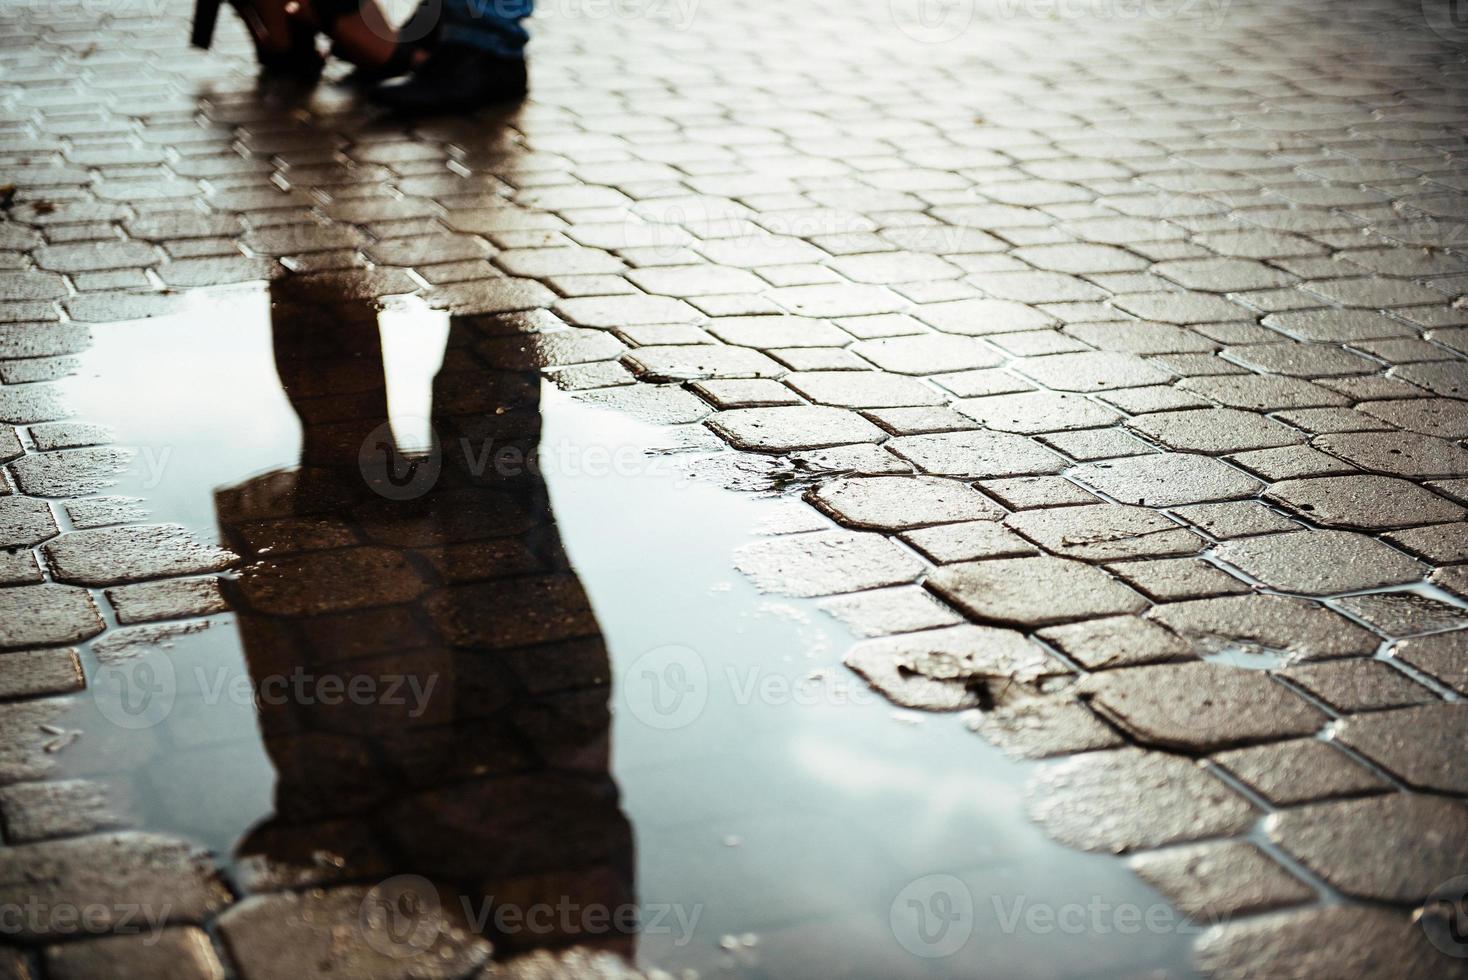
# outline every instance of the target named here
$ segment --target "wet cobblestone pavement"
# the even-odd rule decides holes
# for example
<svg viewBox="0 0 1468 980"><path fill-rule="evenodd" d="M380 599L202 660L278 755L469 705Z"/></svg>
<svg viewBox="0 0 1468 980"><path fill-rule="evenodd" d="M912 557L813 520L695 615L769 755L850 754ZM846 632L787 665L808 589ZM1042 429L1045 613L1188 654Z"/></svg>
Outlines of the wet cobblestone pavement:
<svg viewBox="0 0 1468 980"><path fill-rule="evenodd" d="M535 21L531 101L503 114L412 123L381 116L331 79L308 92L260 90L237 22L213 54L187 51L185 6L124 0L101 7L10 4L0 15L0 464L0 905L103 909L95 927L5 921L0 977L631 976L632 944L557 933L558 948L508 960L466 922L448 921L421 946L360 936L359 909L404 907L373 882L406 867L469 893L566 894L613 908L631 899L631 831L607 773L609 658L587 594L563 551L542 480L447 465L429 493L389 460L370 494L364 454L393 400L372 331L381 297L402 297L451 315L431 414L445 446L486 439L528 455L539 437L541 378L575 399L662 427L691 478L786 499L781 526L721 557L765 592L815 601L859 638L843 656L850 669L901 708L960 713L971 732L1030 766L1029 815L1060 844L1113 857L1205 929L1192 950L1197 971L1222 978L1467 976L1468 740L1468 34L1439 3L886 3L546 5ZM261 708L257 725L276 774L275 815L239 843L228 875L215 855L137 820L86 773L125 768L152 750L147 729L118 727L100 747L64 722L106 672L164 654L228 609L256 680L306 665L369 664L419 685L453 677L452 717ZM300 465L216 489L206 522L155 522L153 501L119 493L119 473L149 462L67 398L99 325L180 315L204 288L270 283L274 365L303 435ZM815 939L802 971L742 975L947 976L943 949L855 965ZM106 915L166 904L169 926L144 943ZM168 350L142 349L115 376L167 377ZM555 854L496 852L505 837L555 841ZM1085 975L1042 962L989 975Z"/></svg>

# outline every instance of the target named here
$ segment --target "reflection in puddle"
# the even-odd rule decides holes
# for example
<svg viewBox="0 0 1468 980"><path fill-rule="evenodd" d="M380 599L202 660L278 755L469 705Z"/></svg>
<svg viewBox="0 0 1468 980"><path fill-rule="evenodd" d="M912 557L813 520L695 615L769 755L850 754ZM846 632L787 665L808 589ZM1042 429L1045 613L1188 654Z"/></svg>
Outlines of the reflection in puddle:
<svg viewBox="0 0 1468 980"><path fill-rule="evenodd" d="M650 965L738 977L1108 976L1182 967L1193 929L1172 918L1167 929L1062 928L1057 910L1161 906L1114 858L1074 853L1048 841L1023 815L1024 767L1006 760L952 717L896 713L839 665L851 638L808 600L770 601L730 568L729 557L786 505L674 476L660 453L677 435L584 405L495 353L524 326L516 317L449 318L402 302L384 313L289 279L273 291L201 296L180 316L102 327L70 394L80 418L103 421L158 465L129 467L112 492L146 498L154 520L180 522L238 552L245 563L226 587L236 611L144 658L172 679L169 707L154 726L121 730L102 687L72 724L120 749L104 768L146 828L182 832L217 850L243 893L415 874L435 880L495 942L500 954L569 942L593 944ZM483 910L568 909L536 925ZM636 908L639 928L619 930L613 909Z"/></svg>

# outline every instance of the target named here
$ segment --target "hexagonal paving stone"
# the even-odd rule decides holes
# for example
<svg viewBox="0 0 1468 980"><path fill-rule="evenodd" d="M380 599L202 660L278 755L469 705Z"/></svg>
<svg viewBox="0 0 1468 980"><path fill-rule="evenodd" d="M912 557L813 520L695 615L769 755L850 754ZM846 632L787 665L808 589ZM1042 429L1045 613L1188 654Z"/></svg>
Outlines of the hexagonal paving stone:
<svg viewBox="0 0 1468 980"><path fill-rule="evenodd" d="M873 477L840 480L824 485L811 494L809 500L839 522L851 527L898 530L931 525L1000 518L1005 511L965 482L913 477Z"/></svg>
<svg viewBox="0 0 1468 980"><path fill-rule="evenodd" d="M223 980L225 974L206 932L194 927L176 927L142 934L119 935L58 944L45 948L46 976L52 980L86 980L97 977L149 976L163 980Z"/></svg>
<svg viewBox="0 0 1468 980"><path fill-rule="evenodd" d="M1334 345L1307 343L1263 344L1226 347L1221 356L1260 372L1306 378L1329 377L1376 373L1381 367L1378 363Z"/></svg>
<svg viewBox="0 0 1468 980"><path fill-rule="evenodd" d="M762 349L778 348L844 346L853 340L850 335L823 320L783 315L716 317L705 325L706 330L726 343Z"/></svg>
<svg viewBox="0 0 1468 980"><path fill-rule="evenodd" d="M1252 497L1262 488L1260 482L1219 460L1196 454L1173 453L1148 455L1080 465L1068 474L1079 482L1116 498L1122 502L1156 507Z"/></svg>
<svg viewBox="0 0 1468 980"><path fill-rule="evenodd" d="M1145 599L1100 569L1078 561L1049 557L982 560L940 567L929 576L925 585L975 620L1030 627L1142 610L1148 605Z"/></svg>
<svg viewBox="0 0 1468 980"><path fill-rule="evenodd" d="M651 381L680 381L710 378L742 378L777 377L787 372L782 367L764 354L747 348L710 344L679 346L654 346L638 348L623 356L623 360L638 376Z"/></svg>
<svg viewBox="0 0 1468 980"><path fill-rule="evenodd" d="M230 552L199 542L191 532L179 525L142 525L68 532L46 544L44 550L58 580L93 585L108 585L153 578L220 571L230 566L237 558Z"/></svg>
<svg viewBox="0 0 1468 980"><path fill-rule="evenodd" d="M1468 695L1468 629L1399 641L1393 648L1393 656L1414 667L1461 694Z"/></svg>
<svg viewBox="0 0 1468 980"><path fill-rule="evenodd" d="M1199 653L1275 651L1303 660L1372 655L1380 644L1380 638L1337 613L1309 600L1269 595L1239 595L1187 601L1156 606L1147 615L1193 642Z"/></svg>
<svg viewBox="0 0 1468 980"><path fill-rule="evenodd" d="M1015 434L974 431L900 437L890 440L887 445L895 453L929 474L979 479L1057 473L1066 467L1063 459L1031 439Z"/></svg>
<svg viewBox="0 0 1468 980"><path fill-rule="evenodd" d="M936 334L922 334L862 341L854 345L851 350L880 368L900 374L919 375L996 367L1005 359L997 351L977 340Z"/></svg>
<svg viewBox="0 0 1468 980"><path fill-rule="evenodd" d="M944 404L947 400L943 394L913 377L877 371L820 371L791 373L784 380L789 386L815 403L851 408L880 408Z"/></svg>
<svg viewBox="0 0 1468 980"><path fill-rule="evenodd" d="M74 643L100 633L104 627L91 596L85 589L69 586L45 584L0 589L0 649L12 649L43 645Z"/></svg>
<svg viewBox="0 0 1468 980"><path fill-rule="evenodd" d="M1134 872L1197 922L1226 922L1233 917L1307 903L1315 897L1315 890L1289 873L1255 845L1240 840L1195 845L1132 857L1129 864Z"/></svg>
<svg viewBox="0 0 1468 980"><path fill-rule="evenodd" d="M742 409L719 412L708 420L709 427L736 448L760 452L779 453L857 443L876 443L886 438L886 433L854 412L832 407L801 406Z"/></svg>
<svg viewBox="0 0 1468 980"><path fill-rule="evenodd" d="M1353 713L1434 702L1438 700L1435 694L1386 662L1375 659L1350 659L1307 665L1298 665L1281 672L1283 676L1338 712Z"/></svg>
<svg viewBox="0 0 1468 980"><path fill-rule="evenodd" d="M1046 628L1036 633L1039 637L1057 648L1068 657L1088 670L1100 670L1187 659L1193 655L1188 643L1153 621L1132 614L1097 619Z"/></svg>
<svg viewBox="0 0 1468 980"><path fill-rule="evenodd" d="M1127 427L1169 448L1208 454L1217 454L1288 445L1304 442L1304 434L1258 413L1222 408L1159 413L1137 416L1127 421Z"/></svg>
<svg viewBox="0 0 1468 980"><path fill-rule="evenodd" d="M977 336L1040 329L1053 326L1055 322L1052 317L1030 306L1015 301L990 299L967 299L926 305L915 311L917 317L941 331L948 333Z"/></svg>
<svg viewBox="0 0 1468 980"><path fill-rule="evenodd" d="M750 577L761 591L798 596L820 596L912 582L922 572L923 564L910 553L880 534L840 531L826 531L758 540L735 551L735 566Z"/></svg>
<svg viewBox="0 0 1468 980"><path fill-rule="evenodd" d="M1198 939L1193 960L1203 975L1221 978L1254 978L1280 980L1327 980L1349 976L1355 980L1453 980L1468 976L1468 970L1432 947L1420 928L1405 913L1352 905L1336 905L1245 919L1216 926Z"/></svg>
<svg viewBox="0 0 1468 980"><path fill-rule="evenodd" d="M1383 476L1358 474L1351 476L1312 478L1280 481L1271 486L1264 494L1265 498L1284 505L1315 522L1326 526L1369 530L1404 527L1463 520L1466 512L1462 507L1408 480Z"/></svg>
<svg viewBox="0 0 1468 980"><path fill-rule="evenodd" d="M1025 698L984 711L970 722L970 727L990 743L1014 758L1038 759L1119 747L1125 744L1121 736L1078 701L1055 698Z"/></svg>
<svg viewBox="0 0 1468 980"><path fill-rule="evenodd" d="M1189 760L1176 756L1130 748L1113 751L1088 753L1044 767L1030 785L1030 813L1052 837L1069 846L1085 850L1118 853L1243 832L1255 821L1258 812L1239 794Z"/></svg>
<svg viewBox="0 0 1468 980"><path fill-rule="evenodd" d="M1098 711L1131 735L1140 744L1177 749L1194 755L1236 746L1287 739L1312 734L1328 720L1327 716L1262 671L1244 670L1202 662L1191 662L1106 671L1087 678L1080 689Z"/></svg>
<svg viewBox="0 0 1468 980"><path fill-rule="evenodd" d="M887 698L904 707L943 711L976 707L993 701L993 695L985 696L984 685L991 681L996 689L1012 683L1067 673L1066 668L1018 632L968 624L861 642L849 651L844 661Z"/></svg>
<svg viewBox="0 0 1468 980"><path fill-rule="evenodd" d="M1090 392L1168 383L1173 378L1170 373L1132 354L1106 351L1059 354L1021 359L1016 365L1017 370L1047 387L1061 391Z"/></svg>
<svg viewBox="0 0 1468 980"><path fill-rule="evenodd" d="M1428 570L1415 560L1372 538L1354 532L1305 530L1229 541L1217 548L1218 557L1269 586L1286 591L1309 595L1329 595L1415 581L1424 577Z"/></svg>
<svg viewBox="0 0 1468 980"><path fill-rule="evenodd" d="M1468 438L1468 402L1443 398L1412 398L1406 399L1361 402L1357 410L1403 429L1428 435L1451 439Z"/></svg>
<svg viewBox="0 0 1468 980"><path fill-rule="evenodd" d="M1007 525L1054 554L1089 561L1107 561L1119 559L1194 554L1205 546L1204 539L1161 514L1146 508L1109 504L1034 510L1012 515L1005 520Z"/></svg>
<svg viewBox="0 0 1468 980"><path fill-rule="evenodd" d="M1035 391L963 400L956 405L958 411L972 418L987 429L1027 434L1047 433L1109 425L1120 418L1120 414L1111 408L1078 395L1041 391Z"/></svg>
<svg viewBox="0 0 1468 980"><path fill-rule="evenodd" d="M0 497L0 548L9 549L32 546L55 536L59 531L54 515L46 501L22 496Z"/></svg>
<svg viewBox="0 0 1468 980"><path fill-rule="evenodd" d="M1242 374L1235 375L1188 377L1178 383L1180 388L1200 394L1227 407L1263 411L1275 411L1283 409L1338 406L1347 404L1348 399L1329 389L1302 379L1277 376Z"/></svg>
<svg viewBox="0 0 1468 980"><path fill-rule="evenodd" d="M1468 742L1468 703L1454 702L1420 706L1352 716L1339 724L1335 737L1410 785L1424 790L1468 796L1468 773L1461 764L1461 747Z"/></svg>
<svg viewBox="0 0 1468 980"><path fill-rule="evenodd" d="M1454 443L1436 437L1419 435L1407 439L1399 433L1369 432L1349 432L1319 436L1311 443L1318 448L1368 470L1391 475L1415 478L1456 477L1468 471L1468 450Z"/></svg>
<svg viewBox="0 0 1468 980"><path fill-rule="evenodd" d="M1213 758L1272 804L1282 807L1315 800L1366 795L1391 790L1391 784L1329 742L1308 738L1237 749L1217 754Z"/></svg>
<svg viewBox="0 0 1468 980"><path fill-rule="evenodd" d="M1341 891L1360 898L1404 904L1422 901L1447 879L1468 868L1468 809L1460 803L1437 797L1399 792L1361 799L1319 803L1280 812L1270 817L1269 836L1309 868Z"/></svg>

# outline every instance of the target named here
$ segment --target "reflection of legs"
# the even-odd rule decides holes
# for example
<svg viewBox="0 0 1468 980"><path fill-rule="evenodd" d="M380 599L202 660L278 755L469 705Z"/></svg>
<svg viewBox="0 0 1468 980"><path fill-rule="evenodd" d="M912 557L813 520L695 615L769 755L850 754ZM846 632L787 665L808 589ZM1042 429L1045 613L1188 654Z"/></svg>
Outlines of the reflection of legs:
<svg viewBox="0 0 1468 980"><path fill-rule="evenodd" d="M374 95L382 103L400 111L420 113L468 109L521 98L526 90L524 49L529 37L522 22L532 12L533 0L442 0L441 22L433 52L409 79L381 86ZM437 0L428 0L410 24L419 20L422 10Z"/></svg>

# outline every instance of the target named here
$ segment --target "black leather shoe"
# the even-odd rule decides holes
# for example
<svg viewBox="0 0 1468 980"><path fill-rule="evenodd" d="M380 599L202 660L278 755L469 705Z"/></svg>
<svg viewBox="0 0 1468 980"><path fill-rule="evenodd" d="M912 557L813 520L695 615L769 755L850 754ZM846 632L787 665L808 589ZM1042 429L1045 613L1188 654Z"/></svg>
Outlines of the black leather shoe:
<svg viewBox="0 0 1468 980"><path fill-rule="evenodd" d="M527 74L525 60L497 58L481 50L464 45L448 43L436 46L428 59L411 76L379 85L370 92L371 98L380 104L403 113L424 114L465 111L496 104L522 99L527 92Z"/></svg>

